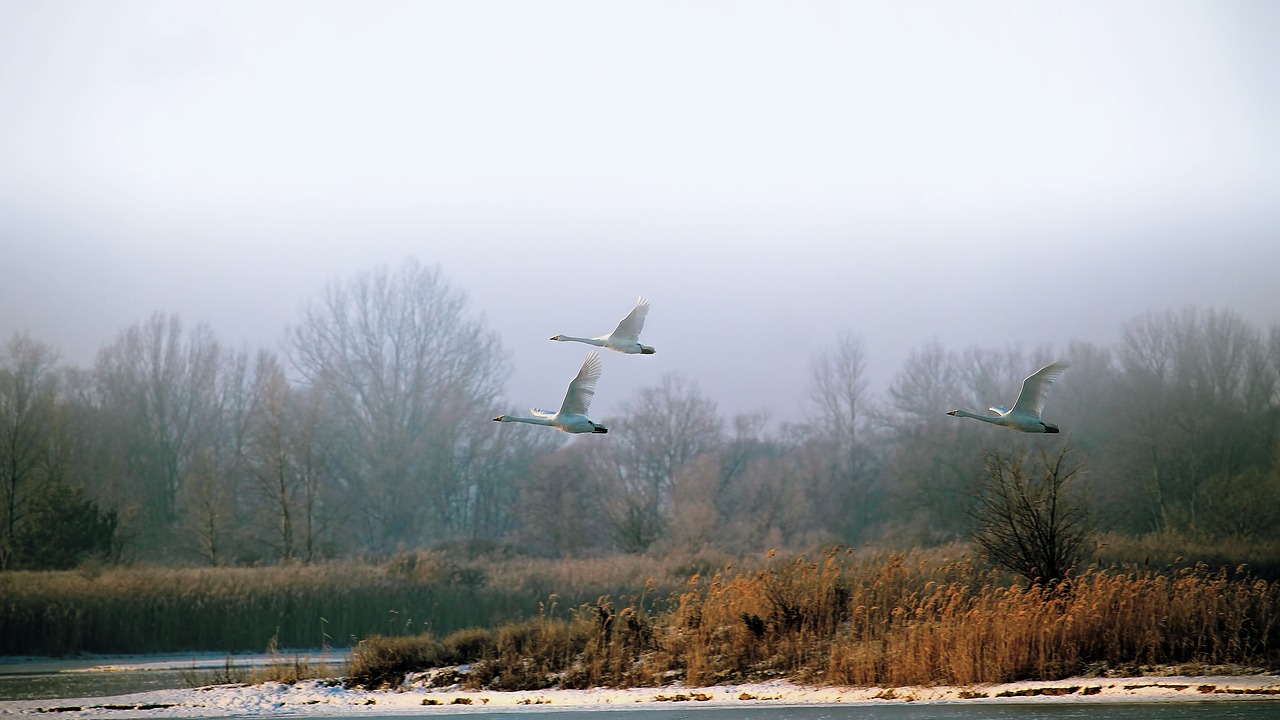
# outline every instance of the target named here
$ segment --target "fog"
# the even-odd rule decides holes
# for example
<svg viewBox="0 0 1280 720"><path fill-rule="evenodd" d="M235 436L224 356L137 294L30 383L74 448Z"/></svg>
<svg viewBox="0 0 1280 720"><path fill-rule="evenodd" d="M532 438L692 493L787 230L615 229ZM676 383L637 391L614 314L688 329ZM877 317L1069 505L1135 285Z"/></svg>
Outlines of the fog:
<svg viewBox="0 0 1280 720"><path fill-rule="evenodd" d="M725 414L766 409L778 420L803 418L809 359L843 331L862 339L873 389L887 385L910 350L935 339L950 347L1111 342L1131 316L1188 305L1227 308L1264 327L1280 320L1280 52L1273 41L1280 7L1266 2L976 3L92 3L2 1L0 24L0 338L25 329L73 363L88 365L103 342L155 311L176 313L187 323L207 321L225 343L273 347L326 282L413 257L437 265L500 336L514 368L506 395L516 405L557 403L585 348L548 342L552 334L603 335L645 294L654 303L642 340L658 349L654 357L607 356L592 415L608 418L635 390L672 371L694 378Z"/></svg>

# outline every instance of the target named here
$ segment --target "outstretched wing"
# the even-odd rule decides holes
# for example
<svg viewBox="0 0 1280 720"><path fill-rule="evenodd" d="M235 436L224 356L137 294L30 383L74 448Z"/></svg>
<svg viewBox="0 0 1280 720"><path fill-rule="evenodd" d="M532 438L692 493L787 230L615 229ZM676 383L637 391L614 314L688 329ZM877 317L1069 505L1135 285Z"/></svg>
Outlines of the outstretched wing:
<svg viewBox="0 0 1280 720"><path fill-rule="evenodd" d="M583 364L574 380L570 383L560 410L561 414L570 414L586 416L591 402L595 393L596 384L601 374L603 366L602 360L597 352L591 351L587 353Z"/></svg>
<svg viewBox="0 0 1280 720"><path fill-rule="evenodd" d="M1066 363L1059 362L1050 364L1042 368L1024 380L1020 394L1011 412L1023 414L1037 418L1041 416L1047 397L1050 385L1070 366Z"/></svg>
<svg viewBox="0 0 1280 720"><path fill-rule="evenodd" d="M547 418L551 418L555 416L555 413L535 407L531 407L530 412L536 417Z"/></svg>
<svg viewBox="0 0 1280 720"><path fill-rule="evenodd" d="M640 296L635 306L627 316L622 319L612 334L612 338L616 340L638 341L639 336L643 328L646 317L650 307L649 301L645 297Z"/></svg>

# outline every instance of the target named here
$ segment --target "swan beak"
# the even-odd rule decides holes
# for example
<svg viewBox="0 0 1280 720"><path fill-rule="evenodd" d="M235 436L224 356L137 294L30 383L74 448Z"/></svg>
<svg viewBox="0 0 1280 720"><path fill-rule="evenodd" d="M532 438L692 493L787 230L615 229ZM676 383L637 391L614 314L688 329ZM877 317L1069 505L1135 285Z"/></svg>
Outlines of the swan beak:
<svg viewBox="0 0 1280 720"><path fill-rule="evenodd" d="M955 416L958 411L957 410L953 410L946 413L946 414L950 416Z"/></svg>
<svg viewBox="0 0 1280 720"><path fill-rule="evenodd" d="M554 340L553 341L557 340L561 337L560 335L556 335L551 337L550 340Z"/></svg>
<svg viewBox="0 0 1280 720"><path fill-rule="evenodd" d="M499 416L492 419L494 420L492 421L501 422L505 416Z"/></svg>
<svg viewBox="0 0 1280 720"><path fill-rule="evenodd" d="M592 432L594 434L607 434L609 430L605 427L600 425L594 425Z"/></svg>

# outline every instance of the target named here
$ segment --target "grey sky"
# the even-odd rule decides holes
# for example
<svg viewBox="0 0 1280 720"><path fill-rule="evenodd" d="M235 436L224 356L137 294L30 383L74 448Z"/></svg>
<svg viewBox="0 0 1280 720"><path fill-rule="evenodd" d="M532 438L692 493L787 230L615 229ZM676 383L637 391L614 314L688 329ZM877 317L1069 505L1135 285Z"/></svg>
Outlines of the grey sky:
<svg viewBox="0 0 1280 720"><path fill-rule="evenodd" d="M1114 340L1121 322L1143 312L1191 304L1231 308L1261 326L1280 320L1280 54L1274 42L1280 7L1268 2L718 3L0 2L0 337L25 328L80 365L120 329L161 309L192 323L206 319L226 342L271 346L326 281L412 256L439 265L502 337L516 368L507 392L513 407L557 402L586 348L549 342L550 334L604 334L644 292L654 303L643 340L659 349L654 357L608 356L592 415L607 418L636 389L673 370L694 378L728 413L767 408L780 419L799 419L809 356L845 329L862 338L877 388L889 381L908 351L935 338L952 347Z"/></svg>

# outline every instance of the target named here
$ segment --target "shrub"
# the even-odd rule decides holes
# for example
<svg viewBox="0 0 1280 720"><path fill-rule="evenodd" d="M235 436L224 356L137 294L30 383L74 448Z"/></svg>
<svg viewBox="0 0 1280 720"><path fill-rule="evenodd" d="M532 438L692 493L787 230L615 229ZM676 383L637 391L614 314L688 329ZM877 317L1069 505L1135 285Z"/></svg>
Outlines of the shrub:
<svg viewBox="0 0 1280 720"><path fill-rule="evenodd" d="M350 660L349 680L351 684L369 688L393 687L402 683L406 674L440 666L447 657L444 646L429 634L399 637L373 636L362 641L353 649Z"/></svg>
<svg viewBox="0 0 1280 720"><path fill-rule="evenodd" d="M102 512L95 502L85 497L81 488L56 482L34 497L30 504L29 514L16 533L16 566L31 569L71 569L87 559L106 559L112 551L117 523L115 511Z"/></svg>

